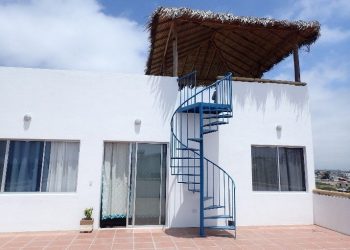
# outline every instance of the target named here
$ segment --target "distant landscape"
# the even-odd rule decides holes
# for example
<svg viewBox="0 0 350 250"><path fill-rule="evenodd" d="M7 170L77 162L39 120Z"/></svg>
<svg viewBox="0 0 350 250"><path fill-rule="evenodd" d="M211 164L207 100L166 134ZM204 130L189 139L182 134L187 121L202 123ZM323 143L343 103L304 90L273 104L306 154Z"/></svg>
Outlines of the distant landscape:
<svg viewBox="0 0 350 250"><path fill-rule="evenodd" d="M316 188L319 189L331 191L346 192L350 193L350 170L315 170L315 174Z"/></svg>

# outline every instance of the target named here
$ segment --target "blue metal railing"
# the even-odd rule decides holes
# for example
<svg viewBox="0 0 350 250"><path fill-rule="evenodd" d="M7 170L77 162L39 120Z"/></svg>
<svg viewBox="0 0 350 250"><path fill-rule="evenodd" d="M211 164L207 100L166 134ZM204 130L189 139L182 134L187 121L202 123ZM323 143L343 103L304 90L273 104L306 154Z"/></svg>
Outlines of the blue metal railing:
<svg viewBox="0 0 350 250"><path fill-rule="evenodd" d="M211 222L204 225L204 220L213 221L221 221L216 224L217 228L222 229L235 229L236 221L235 198L235 185L234 181L228 173L216 164L203 156L203 148L204 134L217 131L219 125L228 124L228 119L232 117L232 73L228 74L214 83L206 87L201 87L197 86L195 71L178 79L180 94L180 105L174 113L171 119L171 174L177 175L179 183L187 184L188 191L199 192L201 205L200 218L200 234L204 236L204 227L213 226Z"/></svg>
<svg viewBox="0 0 350 250"><path fill-rule="evenodd" d="M210 104L218 104L230 106L232 110L232 73L228 73L223 77L207 87L199 86L196 79L196 70L179 78L178 80L178 84L180 92L180 106L184 107L195 104L200 102Z"/></svg>

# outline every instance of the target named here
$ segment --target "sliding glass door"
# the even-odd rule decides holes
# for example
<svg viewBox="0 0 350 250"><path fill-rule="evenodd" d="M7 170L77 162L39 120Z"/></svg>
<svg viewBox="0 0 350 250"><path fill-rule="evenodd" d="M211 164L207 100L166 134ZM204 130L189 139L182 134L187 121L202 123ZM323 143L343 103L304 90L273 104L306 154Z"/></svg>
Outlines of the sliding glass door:
<svg viewBox="0 0 350 250"><path fill-rule="evenodd" d="M153 225L164 224L162 213L164 213L164 208L165 190L163 190L165 182L165 169L163 169L163 145L159 144L138 144L137 152L136 177L135 200L134 225Z"/></svg>
<svg viewBox="0 0 350 250"><path fill-rule="evenodd" d="M144 225L161 225L165 223L166 177L166 144L132 143L105 143L105 150L102 185L102 198L101 227L125 226Z"/></svg>

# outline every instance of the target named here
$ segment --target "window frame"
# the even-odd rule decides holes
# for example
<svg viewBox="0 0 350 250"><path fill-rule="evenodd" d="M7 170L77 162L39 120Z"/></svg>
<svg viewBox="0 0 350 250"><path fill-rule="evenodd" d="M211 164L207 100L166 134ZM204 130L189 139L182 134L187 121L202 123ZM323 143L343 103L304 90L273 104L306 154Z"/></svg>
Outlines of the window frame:
<svg viewBox="0 0 350 250"><path fill-rule="evenodd" d="M0 138L0 141L6 141L6 147L5 154L4 163L3 167L2 180L0 180L0 195L3 194L59 194L76 194L78 189L79 172L80 155L81 145L81 141L76 139L33 139L13 138ZM10 142L12 141L37 142L44 142L41 166L40 181L39 191L17 192L9 192L5 191L6 176L8 168L8 161L10 146ZM78 155L77 170L77 185L75 189L75 191L63 192L64 191L58 192L41 191L42 186L43 174L44 163L46 152L46 143L48 142L63 142L78 143L79 145Z"/></svg>
<svg viewBox="0 0 350 250"><path fill-rule="evenodd" d="M277 167L278 181L278 190L254 190L253 187L253 172L252 172L251 176L251 183L252 191L262 193L260 192L275 193L305 193L309 192L308 183L308 173L306 150L306 146L300 146L280 145L271 145L255 144L251 144L251 158L250 156L251 164L251 172L252 170L253 171L253 147L268 148L276 148ZM305 190L297 191L281 190L281 180L279 150L280 148L297 149L301 149L303 153L304 177L305 185Z"/></svg>

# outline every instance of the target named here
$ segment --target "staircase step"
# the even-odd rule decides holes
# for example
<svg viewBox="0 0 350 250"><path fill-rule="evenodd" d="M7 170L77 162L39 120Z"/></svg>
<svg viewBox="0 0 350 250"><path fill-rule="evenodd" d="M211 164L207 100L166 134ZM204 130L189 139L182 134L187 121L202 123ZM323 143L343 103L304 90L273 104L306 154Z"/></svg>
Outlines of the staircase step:
<svg viewBox="0 0 350 250"><path fill-rule="evenodd" d="M171 159L193 159L196 160L201 158L198 157L171 157Z"/></svg>
<svg viewBox="0 0 350 250"><path fill-rule="evenodd" d="M230 114L219 114L217 115L212 115L204 117L203 119L213 119L226 118L230 118L233 116Z"/></svg>
<svg viewBox="0 0 350 250"><path fill-rule="evenodd" d="M201 138L188 138L188 140L200 143L202 140Z"/></svg>
<svg viewBox="0 0 350 250"><path fill-rule="evenodd" d="M203 218L205 219L223 219L232 218L232 216L228 215L218 215L214 216L209 216Z"/></svg>
<svg viewBox="0 0 350 250"><path fill-rule="evenodd" d="M217 129L203 129L203 134L207 134L212 133L218 131Z"/></svg>
<svg viewBox="0 0 350 250"><path fill-rule="evenodd" d="M200 150L195 148L191 148L187 147L189 148L175 148L178 150L185 150L194 151L198 151Z"/></svg>
<svg viewBox="0 0 350 250"><path fill-rule="evenodd" d="M198 113L200 112L200 108L202 105L203 112L209 114L215 114L223 112L231 112L232 110L231 106L223 104L209 103L198 102L193 104L187 105L184 107L178 109L177 112L180 113Z"/></svg>
<svg viewBox="0 0 350 250"><path fill-rule="evenodd" d="M216 209L223 208L226 206L218 205L213 205L211 206L205 207L204 210Z"/></svg>
<svg viewBox="0 0 350 250"><path fill-rule="evenodd" d="M234 230L237 228L234 226L208 226L205 228L209 229L222 230Z"/></svg>
<svg viewBox="0 0 350 250"><path fill-rule="evenodd" d="M186 173L176 173L171 175L174 175L183 176L181 175L185 176L200 176L200 174L194 174L190 173L192 174Z"/></svg>
<svg viewBox="0 0 350 250"><path fill-rule="evenodd" d="M189 191L194 192L200 192L200 190L198 189L188 189Z"/></svg>
<svg viewBox="0 0 350 250"><path fill-rule="evenodd" d="M201 166L196 166L190 165L192 166L170 166L173 168L178 168L182 169L191 168L198 168Z"/></svg>
<svg viewBox="0 0 350 250"><path fill-rule="evenodd" d="M192 182L182 181L178 181L178 183L189 184L200 184L200 182Z"/></svg>
<svg viewBox="0 0 350 250"><path fill-rule="evenodd" d="M203 125L203 127L214 126L223 125L224 124L228 124L228 122L219 121L215 121L217 122L214 122Z"/></svg>
<svg viewBox="0 0 350 250"><path fill-rule="evenodd" d="M211 196L206 196L208 197L204 197L205 202L206 200L210 200L214 198Z"/></svg>

